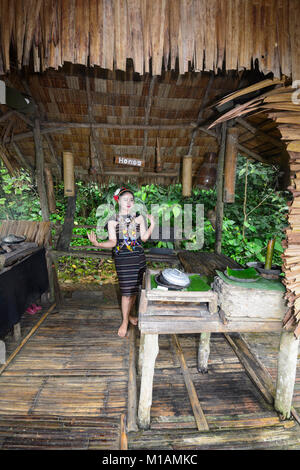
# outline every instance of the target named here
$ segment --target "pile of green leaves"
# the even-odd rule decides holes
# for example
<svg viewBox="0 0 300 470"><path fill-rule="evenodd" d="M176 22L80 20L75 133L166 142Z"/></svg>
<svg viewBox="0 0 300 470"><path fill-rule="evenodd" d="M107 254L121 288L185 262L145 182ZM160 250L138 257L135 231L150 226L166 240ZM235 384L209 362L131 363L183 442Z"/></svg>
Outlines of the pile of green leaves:
<svg viewBox="0 0 300 470"><path fill-rule="evenodd" d="M117 283L117 276L114 263L112 259L108 259L82 258L76 258L69 256L64 256L59 258L58 265L58 277L60 282L67 283L81 282L86 283L98 283L101 285L107 283Z"/></svg>

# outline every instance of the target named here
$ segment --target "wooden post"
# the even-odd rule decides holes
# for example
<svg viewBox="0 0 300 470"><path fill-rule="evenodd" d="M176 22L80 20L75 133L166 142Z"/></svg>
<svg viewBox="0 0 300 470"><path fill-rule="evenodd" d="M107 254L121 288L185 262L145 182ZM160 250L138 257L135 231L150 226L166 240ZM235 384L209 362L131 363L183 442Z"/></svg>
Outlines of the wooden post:
<svg viewBox="0 0 300 470"><path fill-rule="evenodd" d="M129 354L129 367L128 390L128 396L127 417L128 415L127 424L127 428L128 432L137 431L138 429L136 421L137 419L137 398L136 375L136 356L135 352L136 344L136 328L132 325L130 325L129 335L130 339Z"/></svg>
<svg viewBox="0 0 300 470"><path fill-rule="evenodd" d="M77 192L75 189L75 195L68 197L67 204L66 212L62 231L59 236L56 249L63 251L68 251L69 249L74 223L74 218L76 207L76 198Z"/></svg>
<svg viewBox="0 0 300 470"><path fill-rule="evenodd" d="M216 211L216 219L215 242L215 253L221 254L221 241L222 235L223 213L224 208L223 197L223 181L224 161L226 142L226 130L227 126L226 122L222 123L221 134L221 144L219 153L218 158L217 175L216 182L217 198Z"/></svg>
<svg viewBox="0 0 300 470"><path fill-rule="evenodd" d="M274 405L276 410L288 419L291 413L291 409L294 387L296 374L299 339L295 339L294 333L283 330L281 334L278 359L276 390L275 401Z"/></svg>
<svg viewBox="0 0 300 470"><path fill-rule="evenodd" d="M140 392L140 396L138 414L138 423L140 428L144 429L148 429L150 426L150 412L152 401L152 396L153 380L155 364L156 358L159 350L158 345L158 334L146 334L144 341L144 354L142 368L142 372Z"/></svg>
<svg viewBox="0 0 300 470"><path fill-rule="evenodd" d="M36 161L36 179L40 201L42 215L43 221L49 221L49 211L46 191L44 177L44 155L42 142L40 128L40 123L38 119L35 119L33 132L34 136L35 149Z"/></svg>
<svg viewBox="0 0 300 470"><path fill-rule="evenodd" d="M45 174L47 193L48 198L49 210L53 214L56 210L56 204L54 190L52 173L51 170L47 164L45 167Z"/></svg>
<svg viewBox="0 0 300 470"><path fill-rule="evenodd" d="M238 129L235 127L231 127L227 129L226 146L225 158L224 177L224 203L233 203L235 199L235 189L236 171L237 157L238 153L237 149L238 141Z"/></svg>
<svg viewBox="0 0 300 470"><path fill-rule="evenodd" d="M138 372L140 376L142 373L142 368L144 353L144 352L145 334L140 334L139 354L138 361Z"/></svg>
<svg viewBox="0 0 300 470"><path fill-rule="evenodd" d="M208 360L210 352L210 341L211 333L209 332L204 332L200 334L198 352L198 362L197 366L198 372L204 373L203 374L208 372Z"/></svg>

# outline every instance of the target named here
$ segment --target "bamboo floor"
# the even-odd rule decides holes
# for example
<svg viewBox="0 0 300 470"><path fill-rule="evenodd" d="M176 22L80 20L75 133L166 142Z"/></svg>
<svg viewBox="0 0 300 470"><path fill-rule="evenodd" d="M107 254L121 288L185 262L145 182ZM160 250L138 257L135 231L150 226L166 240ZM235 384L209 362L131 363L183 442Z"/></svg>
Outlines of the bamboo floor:
<svg viewBox="0 0 300 470"><path fill-rule="evenodd" d="M0 449L61 450L91 450L120 449L120 417L127 414L128 375L130 338L121 339L117 335L121 314L118 304L115 285L112 285L109 302L85 292L85 297L67 300L58 313L51 313L0 376ZM226 338L221 334L212 334L208 374L198 374L196 366L198 335L177 335L202 408L209 426L209 431L198 431L193 414L181 369L170 335L159 335L159 352L156 363L153 385L153 399L151 411L151 427L148 431L127 432L128 449L166 449L170 450L247 449L300 449L300 426L293 420L281 421L279 416L265 400L251 380ZM279 334L243 334L253 351L268 370L275 385L277 352L279 341ZM46 309L33 316L23 314L21 325L23 338L44 313ZM300 366L298 369L293 405L300 414ZM17 345L13 338L7 338L7 355L13 352ZM139 335L137 330L136 352L138 356ZM137 387L139 392L140 378L137 374Z"/></svg>

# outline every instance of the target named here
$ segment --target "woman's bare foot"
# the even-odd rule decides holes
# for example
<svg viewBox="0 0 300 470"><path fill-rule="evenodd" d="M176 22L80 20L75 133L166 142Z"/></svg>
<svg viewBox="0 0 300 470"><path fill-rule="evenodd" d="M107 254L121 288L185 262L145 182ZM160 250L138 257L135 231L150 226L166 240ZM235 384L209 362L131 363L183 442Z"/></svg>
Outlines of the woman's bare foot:
<svg viewBox="0 0 300 470"><path fill-rule="evenodd" d="M136 325L137 325L138 321L138 318L137 317L129 316L129 320L131 324Z"/></svg>
<svg viewBox="0 0 300 470"><path fill-rule="evenodd" d="M127 321L123 321L118 331L118 336L123 337L125 337L127 333L128 323Z"/></svg>

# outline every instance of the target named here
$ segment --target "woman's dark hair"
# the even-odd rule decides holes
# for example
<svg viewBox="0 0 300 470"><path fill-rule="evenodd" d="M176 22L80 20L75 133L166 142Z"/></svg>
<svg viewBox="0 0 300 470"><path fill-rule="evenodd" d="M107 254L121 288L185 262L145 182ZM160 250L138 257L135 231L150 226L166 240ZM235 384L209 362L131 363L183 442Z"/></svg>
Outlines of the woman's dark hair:
<svg viewBox="0 0 300 470"><path fill-rule="evenodd" d="M128 193L132 194L133 198L134 196L133 190L132 192L131 190L126 188L122 188L119 193L118 196L119 197L120 197L126 193L128 192Z"/></svg>

